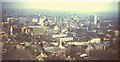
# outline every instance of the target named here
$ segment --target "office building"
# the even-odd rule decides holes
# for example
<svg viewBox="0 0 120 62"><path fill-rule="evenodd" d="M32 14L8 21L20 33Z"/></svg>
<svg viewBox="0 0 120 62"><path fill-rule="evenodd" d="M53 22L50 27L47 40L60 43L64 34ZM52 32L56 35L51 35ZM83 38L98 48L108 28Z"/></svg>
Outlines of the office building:
<svg viewBox="0 0 120 62"><path fill-rule="evenodd" d="M38 19L37 18L33 18L32 21L33 23L37 23L38 21Z"/></svg>
<svg viewBox="0 0 120 62"><path fill-rule="evenodd" d="M44 18L39 18L39 24L42 26L44 26Z"/></svg>
<svg viewBox="0 0 120 62"><path fill-rule="evenodd" d="M89 17L90 21L90 23L92 23L96 25L97 23L97 15L90 15L90 19Z"/></svg>

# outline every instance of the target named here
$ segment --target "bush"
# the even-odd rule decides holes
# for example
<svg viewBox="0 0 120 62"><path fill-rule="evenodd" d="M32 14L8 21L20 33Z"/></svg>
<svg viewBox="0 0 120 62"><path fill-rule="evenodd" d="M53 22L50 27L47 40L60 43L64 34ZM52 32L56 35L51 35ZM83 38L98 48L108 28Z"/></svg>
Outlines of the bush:
<svg viewBox="0 0 120 62"><path fill-rule="evenodd" d="M50 56L52 53L45 50L43 52L48 56Z"/></svg>

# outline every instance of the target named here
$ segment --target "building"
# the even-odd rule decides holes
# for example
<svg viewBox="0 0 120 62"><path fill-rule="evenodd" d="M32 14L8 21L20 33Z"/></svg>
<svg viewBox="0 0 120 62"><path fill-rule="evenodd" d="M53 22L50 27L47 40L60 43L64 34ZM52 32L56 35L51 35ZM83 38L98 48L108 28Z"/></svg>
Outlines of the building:
<svg viewBox="0 0 120 62"><path fill-rule="evenodd" d="M57 37L59 38L54 38L55 41L58 41L58 47L62 48L66 48L62 45L63 42L68 41L73 41L73 37Z"/></svg>
<svg viewBox="0 0 120 62"><path fill-rule="evenodd" d="M18 20L20 24L26 24L26 20L27 22L26 18L20 17L19 16Z"/></svg>
<svg viewBox="0 0 120 62"><path fill-rule="evenodd" d="M34 35L46 34L49 29L48 27L44 26L28 26L28 28L31 34Z"/></svg>
<svg viewBox="0 0 120 62"><path fill-rule="evenodd" d="M93 43L100 43L101 41L101 39L99 38L93 38L88 42Z"/></svg>
<svg viewBox="0 0 120 62"><path fill-rule="evenodd" d="M39 22L40 26L44 26L44 18L39 18Z"/></svg>
<svg viewBox="0 0 120 62"><path fill-rule="evenodd" d="M26 17L26 24L30 25L29 24L31 25L33 18L31 17Z"/></svg>
<svg viewBox="0 0 120 62"><path fill-rule="evenodd" d="M120 32L118 30L114 30L115 34L114 32L114 36L118 37Z"/></svg>
<svg viewBox="0 0 120 62"><path fill-rule="evenodd" d="M54 34L53 33L52 38L56 38L63 37L67 36L67 34Z"/></svg>
<svg viewBox="0 0 120 62"><path fill-rule="evenodd" d="M38 19L37 18L33 18L32 21L33 23L37 23L38 21Z"/></svg>
<svg viewBox="0 0 120 62"><path fill-rule="evenodd" d="M72 41L73 39L73 37L63 37L59 38L56 38L57 40L61 42L68 41Z"/></svg>
<svg viewBox="0 0 120 62"><path fill-rule="evenodd" d="M13 35L13 27L11 25L10 30L10 35Z"/></svg>
<svg viewBox="0 0 120 62"><path fill-rule="evenodd" d="M97 23L97 15L90 15L89 20L90 18L90 23L92 23L96 25Z"/></svg>
<svg viewBox="0 0 120 62"><path fill-rule="evenodd" d="M88 44L88 42L67 42L67 45L84 45Z"/></svg>
<svg viewBox="0 0 120 62"><path fill-rule="evenodd" d="M55 30L57 31L60 30L58 26L55 26L54 29Z"/></svg>
<svg viewBox="0 0 120 62"><path fill-rule="evenodd" d="M97 15L94 15L94 23L96 26L97 22Z"/></svg>
<svg viewBox="0 0 120 62"><path fill-rule="evenodd" d="M7 17L7 21L9 22L15 18L12 17Z"/></svg>

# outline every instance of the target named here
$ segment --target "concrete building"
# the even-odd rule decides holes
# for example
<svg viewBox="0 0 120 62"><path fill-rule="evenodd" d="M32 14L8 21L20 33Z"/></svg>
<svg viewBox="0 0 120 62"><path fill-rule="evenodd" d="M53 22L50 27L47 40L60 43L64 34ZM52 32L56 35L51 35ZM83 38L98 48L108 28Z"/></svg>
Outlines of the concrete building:
<svg viewBox="0 0 120 62"><path fill-rule="evenodd" d="M68 42L67 45L84 45L88 44L88 42Z"/></svg>
<svg viewBox="0 0 120 62"><path fill-rule="evenodd" d="M94 15L94 23L96 26L97 22L97 15Z"/></svg>
<svg viewBox="0 0 120 62"><path fill-rule="evenodd" d="M28 26L30 32L34 34L32 35L38 35L48 33L46 32L50 29L48 27L44 26Z"/></svg>
<svg viewBox="0 0 120 62"><path fill-rule="evenodd" d="M21 28L21 31L24 33L28 34L30 32L27 26L25 26Z"/></svg>
<svg viewBox="0 0 120 62"><path fill-rule="evenodd" d="M56 38L63 37L67 36L67 34L54 34L53 33L52 38Z"/></svg>
<svg viewBox="0 0 120 62"><path fill-rule="evenodd" d="M97 15L90 15L89 20L90 18L90 23L92 23L96 25L97 23Z"/></svg>
<svg viewBox="0 0 120 62"><path fill-rule="evenodd" d="M40 26L44 26L44 18L39 18L39 22Z"/></svg>
<svg viewBox="0 0 120 62"><path fill-rule="evenodd" d="M57 40L61 42L68 41L72 41L73 39L73 37L63 37L59 38L56 38Z"/></svg>
<svg viewBox="0 0 120 62"><path fill-rule="evenodd" d="M93 38L88 42L93 43L100 43L101 39L99 38Z"/></svg>
<svg viewBox="0 0 120 62"><path fill-rule="evenodd" d="M55 30L57 31L61 29L57 26L55 26L54 29Z"/></svg>
<svg viewBox="0 0 120 62"><path fill-rule="evenodd" d="M19 17L18 19L20 24L26 24L27 19L22 17Z"/></svg>
<svg viewBox="0 0 120 62"><path fill-rule="evenodd" d="M8 17L7 19L8 23L12 18L13 20L13 17Z"/></svg>
<svg viewBox="0 0 120 62"><path fill-rule="evenodd" d="M32 21L34 23L38 22L38 19L37 18L33 18Z"/></svg>
<svg viewBox="0 0 120 62"><path fill-rule="evenodd" d="M11 25L10 30L10 35L13 35L13 27Z"/></svg>
<svg viewBox="0 0 120 62"><path fill-rule="evenodd" d="M114 30L115 33L113 34L117 37L118 37L120 33L118 30Z"/></svg>

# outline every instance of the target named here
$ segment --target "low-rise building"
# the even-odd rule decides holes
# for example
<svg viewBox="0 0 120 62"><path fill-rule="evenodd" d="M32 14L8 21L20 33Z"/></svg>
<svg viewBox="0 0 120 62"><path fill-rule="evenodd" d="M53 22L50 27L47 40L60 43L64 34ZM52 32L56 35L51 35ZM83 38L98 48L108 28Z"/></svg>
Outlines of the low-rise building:
<svg viewBox="0 0 120 62"><path fill-rule="evenodd" d="M53 38L65 37L68 35L66 34L53 34L52 37Z"/></svg>
<svg viewBox="0 0 120 62"><path fill-rule="evenodd" d="M93 38L88 42L93 43L100 43L101 39L99 38Z"/></svg>
<svg viewBox="0 0 120 62"><path fill-rule="evenodd" d="M62 42L67 41L72 41L73 39L73 37L63 37L59 38L56 38L57 40Z"/></svg>
<svg viewBox="0 0 120 62"><path fill-rule="evenodd" d="M48 32L47 31L49 28L45 26L28 26L30 32L34 35L44 34Z"/></svg>

